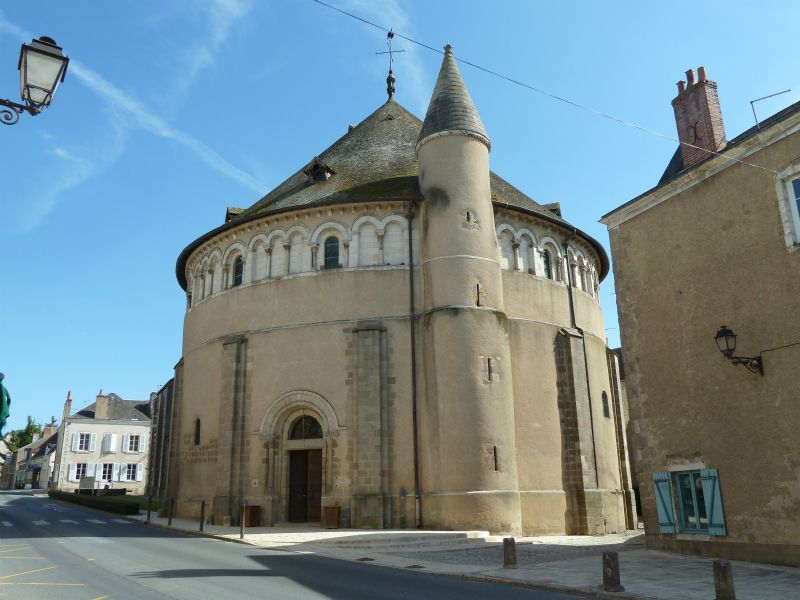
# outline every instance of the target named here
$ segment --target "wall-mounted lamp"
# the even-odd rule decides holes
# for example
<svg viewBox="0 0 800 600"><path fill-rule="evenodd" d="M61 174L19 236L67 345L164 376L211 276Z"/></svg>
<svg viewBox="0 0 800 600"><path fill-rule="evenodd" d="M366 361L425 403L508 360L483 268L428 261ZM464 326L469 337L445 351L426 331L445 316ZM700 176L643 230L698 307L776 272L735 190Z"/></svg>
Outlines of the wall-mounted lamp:
<svg viewBox="0 0 800 600"><path fill-rule="evenodd" d="M744 366L751 372L757 374L764 375L763 366L761 357L744 357L734 356L736 345L736 334L724 325L722 325L715 336L715 340L722 354L731 361L733 365L740 364Z"/></svg>
<svg viewBox="0 0 800 600"><path fill-rule="evenodd" d="M33 116L37 115L45 108L49 106L59 85L64 79L68 64L69 58L63 55L62 50L52 38L44 36L34 40L29 44L22 44L18 66L20 73L20 93L24 104L17 103L6 99L0 99L0 106L5 107L0 109L0 123L7 125L15 124L24 110Z"/></svg>

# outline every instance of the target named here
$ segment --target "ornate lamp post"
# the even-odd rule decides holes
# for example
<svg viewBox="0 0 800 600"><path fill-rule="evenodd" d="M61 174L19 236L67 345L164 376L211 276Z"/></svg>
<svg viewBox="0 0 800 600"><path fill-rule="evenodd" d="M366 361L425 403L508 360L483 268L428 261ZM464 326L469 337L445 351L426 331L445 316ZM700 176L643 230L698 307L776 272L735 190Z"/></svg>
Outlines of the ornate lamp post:
<svg viewBox="0 0 800 600"><path fill-rule="evenodd" d="M741 364L754 374L764 375L763 366L761 357L744 357L734 356L737 335L723 324L714 337L719 349L725 357L729 359L733 365Z"/></svg>
<svg viewBox="0 0 800 600"><path fill-rule="evenodd" d="M0 122L6 125L11 125L16 123L24 110L34 117L50 104L59 85L64 79L68 64L69 58L63 55L62 50L52 38L44 36L34 40L29 44L22 44L18 67L20 74L20 93L24 104L17 103L9 100L0 99L0 115Z"/></svg>

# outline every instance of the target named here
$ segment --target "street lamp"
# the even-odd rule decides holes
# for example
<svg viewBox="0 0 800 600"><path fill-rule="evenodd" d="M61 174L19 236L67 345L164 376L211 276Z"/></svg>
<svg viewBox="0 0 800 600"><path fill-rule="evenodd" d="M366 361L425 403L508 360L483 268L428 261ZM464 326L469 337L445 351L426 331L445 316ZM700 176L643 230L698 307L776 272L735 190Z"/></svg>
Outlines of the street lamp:
<svg viewBox="0 0 800 600"><path fill-rule="evenodd" d="M723 324L714 337L719 349L725 357L729 359L733 365L741 364L754 374L764 375L763 366L761 357L742 357L734 356L737 335Z"/></svg>
<svg viewBox="0 0 800 600"><path fill-rule="evenodd" d="M22 44L18 67L20 74L20 89L21 97L25 104L21 104L0 98L0 105L7 108L0 108L0 122L7 125L15 124L24 110L33 116L38 114L51 103L53 97L59 85L64 79L68 64L69 58L63 55L62 50L51 37L42 36L28 44Z"/></svg>

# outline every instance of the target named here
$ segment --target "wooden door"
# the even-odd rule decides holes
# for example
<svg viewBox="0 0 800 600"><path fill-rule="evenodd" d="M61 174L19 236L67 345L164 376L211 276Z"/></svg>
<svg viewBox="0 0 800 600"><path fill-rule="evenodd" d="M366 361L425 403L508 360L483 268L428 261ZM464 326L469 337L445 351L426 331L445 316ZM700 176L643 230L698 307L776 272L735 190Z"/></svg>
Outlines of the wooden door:
<svg viewBox="0 0 800 600"><path fill-rule="evenodd" d="M297 450L289 452L289 497L288 518L289 522L319 522L321 517L321 450Z"/></svg>

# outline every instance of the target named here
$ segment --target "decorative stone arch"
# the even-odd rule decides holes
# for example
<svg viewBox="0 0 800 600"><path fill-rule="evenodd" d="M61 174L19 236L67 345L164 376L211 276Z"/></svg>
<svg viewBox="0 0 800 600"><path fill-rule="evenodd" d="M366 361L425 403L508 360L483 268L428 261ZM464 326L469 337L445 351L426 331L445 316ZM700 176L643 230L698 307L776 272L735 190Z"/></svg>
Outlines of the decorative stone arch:
<svg viewBox="0 0 800 600"><path fill-rule="evenodd" d="M310 243L311 251L311 266L312 270L321 270L325 268L325 244L326 240L332 237L336 237L339 241L337 265L348 266L347 259L347 250L349 246L350 233L344 226L337 222L333 221L324 223L316 228L312 234Z"/></svg>
<svg viewBox="0 0 800 600"><path fill-rule="evenodd" d="M502 270L518 271L518 261L517 252L518 244L515 229L507 223L503 223L497 227L496 231L498 247L498 254Z"/></svg>
<svg viewBox="0 0 800 600"><path fill-rule="evenodd" d="M287 421L293 421L291 417L305 409L310 409L319 415L324 437L330 435L342 428L333 407L324 397L311 391L305 390L297 390L286 393L270 406L262 420L259 432L262 436L270 438L278 438L288 426Z"/></svg>
<svg viewBox="0 0 800 600"><path fill-rule="evenodd" d="M307 241L310 237L309 230L303 225L298 224L291 227L286 231L285 236L286 240L290 240L295 234L299 233L302 238Z"/></svg>
<svg viewBox="0 0 800 600"><path fill-rule="evenodd" d="M222 260L222 264L229 267L231 262L237 253L246 259L248 251L244 244L240 241L236 241L227 247L223 256Z"/></svg>
<svg viewBox="0 0 800 600"><path fill-rule="evenodd" d="M208 296L218 292L222 289L222 271L221 267L222 261L222 253L219 248L215 248L209 256L208 269L206 277L210 279L208 286Z"/></svg>
<svg viewBox="0 0 800 600"><path fill-rule="evenodd" d="M516 233L516 238L519 245L518 253L519 255L520 270L532 274L536 274L536 249L538 245L537 237L532 231L527 228L520 228Z"/></svg>
<svg viewBox="0 0 800 600"><path fill-rule="evenodd" d="M544 265L545 257L545 251L549 252L551 256L551 270L552 276L549 278L554 281L564 281L564 255L560 246L555 239L549 236L543 236L539 241L538 249L542 259L542 276L547 277Z"/></svg>
<svg viewBox="0 0 800 600"><path fill-rule="evenodd" d="M265 493L275 499L271 505L270 518L271 524L288 520L290 492L289 488L290 470L290 454L296 450L306 450L321 451L321 493L323 497L330 494L334 478L333 454L337 445L329 440L337 436L341 426L335 411L330 403L323 396L307 390L296 390L284 394L268 408L257 434L264 438L267 451L265 486ZM322 437L308 440L289 440L290 427L302 416L311 416L319 422L322 430Z"/></svg>
<svg viewBox="0 0 800 600"><path fill-rule="evenodd" d="M382 230L384 225L383 221L372 215L361 215L353 224L351 228L352 232L357 232L364 224L368 222L375 226L376 230Z"/></svg>
<svg viewBox="0 0 800 600"><path fill-rule="evenodd" d="M275 229L266 234L265 238L267 245L272 245L277 237L280 242L284 242L288 239L284 230L280 229Z"/></svg>
<svg viewBox="0 0 800 600"><path fill-rule="evenodd" d="M250 259L250 265L247 270L251 282L269 277L271 253L271 247L267 235L263 232L257 232L250 240L247 246Z"/></svg>
<svg viewBox="0 0 800 600"><path fill-rule="evenodd" d="M408 264L408 245L407 241L408 227L407 219L402 215L393 213L385 216L380 222L384 235L382 242L382 264L387 265Z"/></svg>
<svg viewBox="0 0 800 600"><path fill-rule="evenodd" d="M316 227L310 238L310 244L318 244L320 235L327 232L327 230L332 229L338 232L342 237L340 239L350 241L350 232L345 226L338 222L334 221L328 221Z"/></svg>

